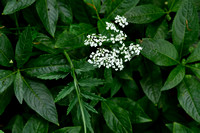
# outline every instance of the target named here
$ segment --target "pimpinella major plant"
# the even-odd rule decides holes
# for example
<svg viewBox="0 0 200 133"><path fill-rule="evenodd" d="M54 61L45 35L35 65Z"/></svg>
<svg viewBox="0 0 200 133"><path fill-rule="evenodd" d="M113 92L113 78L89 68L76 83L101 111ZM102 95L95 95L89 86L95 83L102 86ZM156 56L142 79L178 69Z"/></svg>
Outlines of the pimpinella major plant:
<svg viewBox="0 0 200 133"><path fill-rule="evenodd" d="M34 133L94 133L120 133L171 132L175 133L180 132L199 132L200 112L200 63L199 22L200 1L196 0L86 0L0 0L0 8L1 14L0 19L0 132L25 133L33 132Z"/></svg>

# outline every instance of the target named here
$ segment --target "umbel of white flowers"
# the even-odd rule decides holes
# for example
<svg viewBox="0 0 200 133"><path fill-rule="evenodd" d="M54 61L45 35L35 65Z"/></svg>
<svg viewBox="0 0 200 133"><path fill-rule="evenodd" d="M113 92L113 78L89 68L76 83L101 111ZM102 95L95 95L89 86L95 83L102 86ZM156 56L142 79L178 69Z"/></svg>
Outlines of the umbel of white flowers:
<svg viewBox="0 0 200 133"><path fill-rule="evenodd" d="M109 30L114 31L115 34L111 34L109 38L100 34L98 34L98 35L94 33L90 35L88 35L86 40L84 41L84 45L89 45L92 47L98 47L96 52L92 52L90 55L90 59L88 59L88 62L93 65L99 67L103 66L107 68L112 68L117 71L119 70L123 70L124 66L124 62L130 61L133 56L135 55L139 55L141 50L142 50L142 47L138 44L134 45L132 42L129 46L126 46L124 42L126 39L127 35L121 30L120 30L116 27L114 23L112 23L106 22L106 30ZM123 28L128 24L125 17L117 15L115 18L115 23L116 23ZM113 44L117 43L121 45L120 47L111 49L111 50L104 48L102 48L103 41L104 42L112 42Z"/></svg>

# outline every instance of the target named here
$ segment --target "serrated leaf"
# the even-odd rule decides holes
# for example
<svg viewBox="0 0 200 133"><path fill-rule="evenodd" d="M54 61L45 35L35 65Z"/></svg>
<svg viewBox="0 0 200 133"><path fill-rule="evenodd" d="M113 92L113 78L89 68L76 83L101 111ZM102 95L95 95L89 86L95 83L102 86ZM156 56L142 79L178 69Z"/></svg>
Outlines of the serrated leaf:
<svg viewBox="0 0 200 133"><path fill-rule="evenodd" d="M23 118L19 115L18 114L15 118L14 125L13 123L12 129L12 133L22 133L24 125Z"/></svg>
<svg viewBox="0 0 200 133"><path fill-rule="evenodd" d="M148 38L161 39L165 39L167 34L168 34L168 24L166 20L164 19L163 21L159 21L156 23L154 23L148 26L146 31L146 35Z"/></svg>
<svg viewBox="0 0 200 133"><path fill-rule="evenodd" d="M76 126L72 127L65 127L57 130L52 133L80 133L81 130L81 126Z"/></svg>
<svg viewBox="0 0 200 133"><path fill-rule="evenodd" d="M187 114L191 116L192 118L198 122L200 122L200 103L199 99L200 91L200 84L199 80L193 77L185 77L181 83L177 88L178 88L178 100L183 109L187 112Z"/></svg>
<svg viewBox="0 0 200 133"><path fill-rule="evenodd" d="M13 95L13 91L11 87L10 87L7 89L2 93L0 93L0 115L2 115L7 106L10 102Z"/></svg>
<svg viewBox="0 0 200 133"><path fill-rule="evenodd" d="M2 33L0 33L0 43L1 41L0 50L0 65L9 67L13 65L13 64L9 62L14 58L14 53L12 45L6 35Z"/></svg>
<svg viewBox="0 0 200 133"><path fill-rule="evenodd" d="M200 41L195 49L187 59L186 63L187 62L188 63L197 62L195 61L200 61Z"/></svg>
<svg viewBox="0 0 200 133"><path fill-rule="evenodd" d="M194 74L199 78L200 78L200 63L196 63L196 64L188 66L187 67L191 69Z"/></svg>
<svg viewBox="0 0 200 133"><path fill-rule="evenodd" d="M48 131L49 126L48 122L42 119L35 117L31 117L25 125L23 129L23 133L47 133Z"/></svg>
<svg viewBox="0 0 200 133"><path fill-rule="evenodd" d="M16 45L15 54L15 58L17 62L17 67L19 68L21 67L27 62L31 55L32 49L32 38L31 31L30 27L27 27L22 33L20 36L20 37Z"/></svg>
<svg viewBox="0 0 200 133"><path fill-rule="evenodd" d="M37 76L37 78L45 80L51 80L55 79L56 80L65 78L68 74L69 73L59 72L50 72L52 73L48 73L41 75Z"/></svg>
<svg viewBox="0 0 200 133"><path fill-rule="evenodd" d="M71 24L73 20L72 10L69 4L65 2L65 3L61 1L58 1L58 7L59 17L62 22L62 23L67 24Z"/></svg>
<svg viewBox="0 0 200 133"><path fill-rule="evenodd" d="M24 70L27 74L31 76L36 77L46 74L57 72L62 72L64 70L67 72L71 71L70 70L70 66L68 65L66 60L63 55L60 55L49 54L45 55L42 55L35 59L30 60L27 64L25 69Z"/></svg>
<svg viewBox="0 0 200 133"><path fill-rule="evenodd" d="M101 106L104 118L106 122L106 123L110 129L117 133L132 133L132 128L131 123L128 112L122 108L118 106L113 102L109 100L105 101L107 102L102 102Z"/></svg>
<svg viewBox="0 0 200 133"><path fill-rule="evenodd" d="M191 0L184 0L181 5L174 19L172 27L172 36L173 42L180 54L180 56L185 55L188 53L188 49L190 45L194 43L198 38L199 28L199 23L198 14Z"/></svg>
<svg viewBox="0 0 200 133"><path fill-rule="evenodd" d="M75 88L73 83L70 83L70 84L62 89L59 93L55 99L55 102L57 102L65 97L71 93Z"/></svg>
<svg viewBox="0 0 200 133"><path fill-rule="evenodd" d="M14 80L14 74L16 73L8 70L0 70L0 94L4 92L13 82Z"/></svg>
<svg viewBox="0 0 200 133"><path fill-rule="evenodd" d="M79 81L79 85L83 87L93 87L98 86L104 84L104 81L102 79L92 78L87 78L85 79L80 79Z"/></svg>
<svg viewBox="0 0 200 133"><path fill-rule="evenodd" d="M85 118L86 127L90 130L91 133L95 133L94 132L92 127L90 118L91 118L90 114L88 112L85 107L83 107L83 111ZM81 102L83 102L82 100Z"/></svg>
<svg viewBox="0 0 200 133"><path fill-rule="evenodd" d="M173 133L193 133L193 131L192 130L188 128L183 125L180 124L176 122L174 122L173 125Z"/></svg>
<svg viewBox="0 0 200 133"><path fill-rule="evenodd" d="M155 104L157 104L160 98L161 94L161 90L160 90L162 87L162 81L161 72L159 67L153 64L147 64L148 68L146 68L147 70L146 74L142 79L140 82L142 88L147 97Z"/></svg>
<svg viewBox="0 0 200 133"><path fill-rule="evenodd" d="M87 72L95 69L95 67L84 59L82 59L78 61L73 61L74 66L75 70L75 71L77 74L81 74L83 72Z"/></svg>
<svg viewBox="0 0 200 133"><path fill-rule="evenodd" d="M108 19L113 19L118 15L122 16L127 12L133 8L138 4L139 0L113 0L115 1L111 0L107 0L106 2L105 0L105 5L106 5L105 9L106 11L106 15Z"/></svg>
<svg viewBox="0 0 200 133"><path fill-rule="evenodd" d="M51 35L54 37L54 34L56 30L56 26L58 19L58 10L57 1L55 0L37 0L36 5L36 9L39 16L45 28L49 33Z"/></svg>
<svg viewBox="0 0 200 133"><path fill-rule="evenodd" d="M175 47L169 42L161 39L157 40L151 39L144 39L142 43L143 50L141 52L143 56L144 56L155 63L156 64L162 66L170 66L175 65L179 63L178 60L178 53Z"/></svg>
<svg viewBox="0 0 200 133"><path fill-rule="evenodd" d="M152 120L144 111L143 109L139 104L128 98L112 98L111 100L117 104L122 108L128 111L129 112L129 116L132 123L140 123L151 122Z"/></svg>
<svg viewBox="0 0 200 133"><path fill-rule="evenodd" d="M6 5L3 11L3 14L6 15L14 13L29 6L35 2L37 0L9 0Z"/></svg>
<svg viewBox="0 0 200 133"><path fill-rule="evenodd" d="M103 98L104 97L99 96L94 93L84 91L80 94L87 99L94 100L103 101L107 100Z"/></svg>
<svg viewBox="0 0 200 133"><path fill-rule="evenodd" d="M72 99L67 110L67 116L69 114L78 101L78 98L76 97L74 97L73 100Z"/></svg>
<svg viewBox="0 0 200 133"><path fill-rule="evenodd" d="M25 86L26 91L24 95L24 99L25 101L29 106L31 108L35 111L45 119L55 124L59 125L58 123L58 119L57 112L53 98L50 92L44 84L37 82L23 79L24 85L25 83L24 88Z"/></svg>
<svg viewBox="0 0 200 133"><path fill-rule="evenodd" d="M183 79L185 75L185 67L181 65L179 65L173 69L170 73L164 85L161 89L162 91L171 89L172 88L173 88L179 84Z"/></svg>
<svg viewBox="0 0 200 133"><path fill-rule="evenodd" d="M97 113L98 115L98 113L94 107L85 102L82 102L85 108L90 111L94 113Z"/></svg>
<svg viewBox="0 0 200 133"><path fill-rule="evenodd" d="M165 14L165 11L158 7L154 5L139 5L141 6L137 6L133 8L127 12L126 12L124 16L126 17L128 22L133 23L141 24L148 23L152 22L156 20Z"/></svg>
<svg viewBox="0 0 200 133"><path fill-rule="evenodd" d="M23 77L21 75L20 71L18 71L15 78L14 85L14 89L15 95L20 104L22 104L23 99L24 97L25 89L23 81Z"/></svg>
<svg viewBox="0 0 200 133"><path fill-rule="evenodd" d="M90 33L94 33L96 32L94 27L92 25L83 23L79 23L81 24L74 24L70 26L70 31L66 30L58 36L55 46L57 48L65 48L72 49L82 47L85 45L83 44L85 39L86 39L86 35Z"/></svg>

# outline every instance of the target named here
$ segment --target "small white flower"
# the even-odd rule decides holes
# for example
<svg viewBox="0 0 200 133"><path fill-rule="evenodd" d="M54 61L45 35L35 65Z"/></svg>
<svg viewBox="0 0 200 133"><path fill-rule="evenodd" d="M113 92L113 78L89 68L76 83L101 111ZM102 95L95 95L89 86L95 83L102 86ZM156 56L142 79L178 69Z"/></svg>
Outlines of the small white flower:
<svg viewBox="0 0 200 133"><path fill-rule="evenodd" d="M128 23L125 17L123 16L119 16L118 14L115 18L115 23L119 23L119 24L123 29L127 24L128 26Z"/></svg>

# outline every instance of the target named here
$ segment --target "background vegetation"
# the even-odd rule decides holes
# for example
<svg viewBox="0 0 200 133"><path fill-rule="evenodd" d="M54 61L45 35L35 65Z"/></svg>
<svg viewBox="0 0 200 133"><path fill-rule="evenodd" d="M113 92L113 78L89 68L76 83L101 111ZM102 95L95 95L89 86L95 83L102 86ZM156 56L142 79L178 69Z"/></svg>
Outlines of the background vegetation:
<svg viewBox="0 0 200 133"><path fill-rule="evenodd" d="M178 133L191 132L198 133L200 129L200 52L199 33L199 22L200 0L1 0L0 11L2 14L0 17L0 133L4 132L21 133L75 133L82 132L109 133L113 132L120 133L150 133L171 132ZM125 16L130 24L122 30L128 35L127 40L129 42L139 43L143 48L141 55L134 57L131 61L126 63L125 68L121 71L103 68L96 68L87 62L89 54L97 49L84 46L84 41L88 34L97 33L108 35L105 29L105 22L113 22L115 15Z"/></svg>

